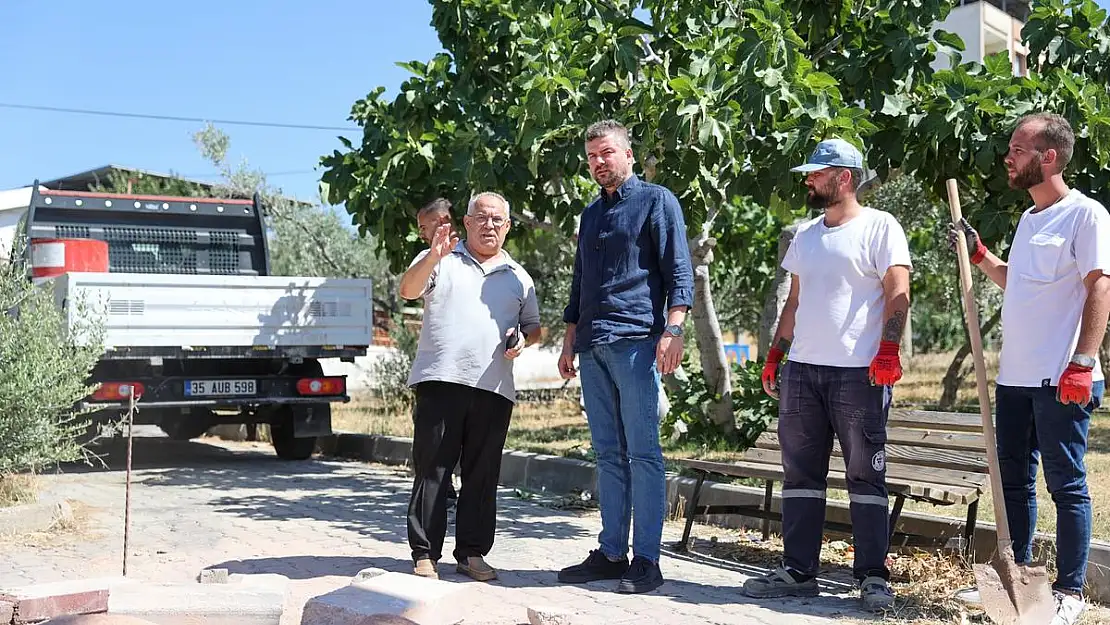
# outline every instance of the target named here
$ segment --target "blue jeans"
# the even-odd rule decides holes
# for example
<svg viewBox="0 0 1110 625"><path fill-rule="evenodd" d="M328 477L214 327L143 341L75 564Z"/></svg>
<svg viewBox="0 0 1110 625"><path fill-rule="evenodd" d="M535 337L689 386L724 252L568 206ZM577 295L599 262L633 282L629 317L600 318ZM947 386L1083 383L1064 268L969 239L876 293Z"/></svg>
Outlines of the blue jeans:
<svg viewBox="0 0 1110 625"><path fill-rule="evenodd" d="M1099 381L1093 385L1091 403L1083 407L1058 402L1056 398L1057 387L1014 387L998 385L996 389L996 434L1001 478L1015 560L1019 563L1032 562L1032 545L1037 517L1036 480L1039 459L1043 463L1046 485L1056 506L1057 516L1056 546L1058 573L1054 589L1076 593L1082 592L1087 568L1092 525L1091 501L1086 482L1085 456L1091 413L1101 404L1105 382Z"/></svg>
<svg viewBox="0 0 1110 625"><path fill-rule="evenodd" d="M591 347L579 354L582 391L598 467L598 493L602 523L599 539L601 552L612 559L627 556L630 527L634 519L633 554L658 563L666 503L664 462L659 437L659 394L661 379L656 367L655 351L657 338L620 340Z"/></svg>
<svg viewBox="0 0 1110 625"><path fill-rule="evenodd" d="M782 495L784 565L806 575L817 575L825 520L827 480L834 437L840 441L845 468L855 551L853 574L859 581L872 576L890 579L885 562L889 544L888 490L885 483L887 422L892 396L891 387L871 385L867 368L851 368L815 365L790 361L783 366L781 374L778 433L781 446L784 480Z"/></svg>

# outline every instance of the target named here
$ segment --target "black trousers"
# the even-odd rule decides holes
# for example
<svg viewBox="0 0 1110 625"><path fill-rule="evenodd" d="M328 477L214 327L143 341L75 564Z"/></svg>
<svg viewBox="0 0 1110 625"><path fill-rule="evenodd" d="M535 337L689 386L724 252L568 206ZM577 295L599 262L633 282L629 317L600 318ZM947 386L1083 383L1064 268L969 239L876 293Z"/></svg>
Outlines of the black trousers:
<svg viewBox="0 0 1110 625"><path fill-rule="evenodd" d="M457 562L469 556L486 556L492 548L496 526L496 496L502 453L514 403L496 393L450 382L428 381L415 384L413 452L414 483L408 510L408 537L414 561L427 557L434 561L440 560L447 527L447 496L453 469L458 464L461 469L462 484L456 506L456 544L453 554Z"/></svg>

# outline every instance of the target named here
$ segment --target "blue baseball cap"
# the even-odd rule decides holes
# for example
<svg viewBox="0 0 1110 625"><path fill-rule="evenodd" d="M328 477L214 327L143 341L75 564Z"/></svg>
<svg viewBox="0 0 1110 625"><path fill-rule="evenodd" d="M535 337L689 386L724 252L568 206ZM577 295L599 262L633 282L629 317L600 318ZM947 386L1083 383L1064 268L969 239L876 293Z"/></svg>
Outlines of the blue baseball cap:
<svg viewBox="0 0 1110 625"><path fill-rule="evenodd" d="M855 146L842 139L834 138L821 141L809 158L806 164L792 168L791 172L801 172L806 173L816 171L830 167L865 169L863 156Z"/></svg>

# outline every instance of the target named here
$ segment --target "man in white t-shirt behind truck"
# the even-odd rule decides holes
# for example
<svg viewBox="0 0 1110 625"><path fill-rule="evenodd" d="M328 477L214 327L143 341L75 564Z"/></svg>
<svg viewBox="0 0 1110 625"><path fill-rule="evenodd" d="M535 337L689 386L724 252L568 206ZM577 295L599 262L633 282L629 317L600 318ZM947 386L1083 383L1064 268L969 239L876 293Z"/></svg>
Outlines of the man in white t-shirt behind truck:
<svg viewBox="0 0 1110 625"><path fill-rule="evenodd" d="M855 551L854 570L864 605L877 611L893 605L886 560L889 544L888 494L885 481L886 426L893 385L902 377L899 348L908 309L911 261L905 232L890 213L859 205L856 194L866 170L861 152L843 139L822 140L806 164L791 170L806 173L807 204L825 213L799 227L781 266L791 274L791 287L762 376L765 390L773 396L781 389L778 432L785 476L782 496L784 555L781 567L744 583L744 592L751 597L816 596L825 511L827 478L834 435L840 441L846 468ZM777 377L779 364L788 351L788 360Z"/></svg>
<svg viewBox="0 0 1110 625"><path fill-rule="evenodd" d="M1074 135L1069 123L1059 115L1041 113L1023 117L1013 131L1005 163L1011 188L1027 190L1034 203L1020 218L1006 263L988 251L966 220L960 221L973 262L1004 291L1000 367L996 383L996 434L1001 476L1016 562L1025 563L1032 561L1032 539L1037 517L1036 480L1038 453L1043 463L1046 483L1057 509L1057 579L1054 585L1058 613L1052 625L1074 624L1084 607L1082 598L1091 536L1092 512L1084 463L1090 414L1101 402L1105 384L1096 354L1106 329L1110 297L1110 216L1100 203L1067 186L1062 175L1073 153ZM948 244L954 249L958 230L952 225Z"/></svg>

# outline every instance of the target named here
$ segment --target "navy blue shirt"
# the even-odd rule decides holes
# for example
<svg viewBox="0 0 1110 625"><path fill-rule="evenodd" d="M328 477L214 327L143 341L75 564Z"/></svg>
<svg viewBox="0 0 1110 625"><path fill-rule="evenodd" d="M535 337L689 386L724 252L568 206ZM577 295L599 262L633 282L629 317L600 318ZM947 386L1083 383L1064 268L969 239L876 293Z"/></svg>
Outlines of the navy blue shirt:
<svg viewBox="0 0 1110 625"><path fill-rule="evenodd" d="M599 198L587 207L581 216L569 303L564 312L563 321L576 324L575 351L580 352L593 346L627 338L643 338L661 334L666 324L667 310L673 307L693 307L693 275L683 214L676 196L664 187L642 181L634 176L622 184L611 197L603 190Z"/></svg>

